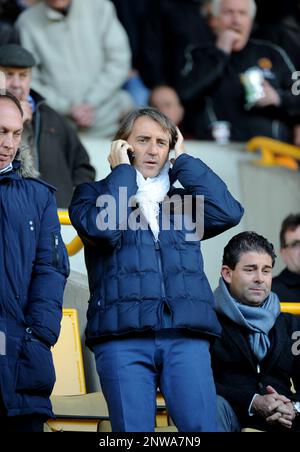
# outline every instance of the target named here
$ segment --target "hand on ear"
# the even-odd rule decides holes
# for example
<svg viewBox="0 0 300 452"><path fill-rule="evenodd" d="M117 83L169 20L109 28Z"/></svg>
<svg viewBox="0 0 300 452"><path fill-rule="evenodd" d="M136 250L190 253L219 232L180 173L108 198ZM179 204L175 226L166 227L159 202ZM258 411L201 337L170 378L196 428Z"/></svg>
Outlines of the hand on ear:
<svg viewBox="0 0 300 452"><path fill-rule="evenodd" d="M185 153L184 144L184 139L178 127L176 127L177 133L177 140L174 149L175 153L175 157L170 160L170 161L173 165L175 161L181 154Z"/></svg>

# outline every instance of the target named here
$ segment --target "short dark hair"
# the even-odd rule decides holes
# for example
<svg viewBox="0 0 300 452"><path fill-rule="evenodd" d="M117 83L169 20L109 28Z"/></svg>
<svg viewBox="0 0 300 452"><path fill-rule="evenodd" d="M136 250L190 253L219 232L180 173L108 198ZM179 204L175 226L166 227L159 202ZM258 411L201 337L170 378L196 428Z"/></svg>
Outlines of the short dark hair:
<svg viewBox="0 0 300 452"><path fill-rule="evenodd" d="M275 263L276 256L273 245L264 237L252 231L245 231L234 236L228 243L224 249L223 260L222 264L227 266L231 269L234 270L241 257L241 254L248 252L254 251L268 254L272 259L272 268Z"/></svg>
<svg viewBox="0 0 300 452"><path fill-rule="evenodd" d="M14 103L20 112L20 113L23 118L23 112L20 101L10 92L4 89L0 89L0 100L4 99L9 100Z"/></svg>
<svg viewBox="0 0 300 452"><path fill-rule="evenodd" d="M286 217L283 221L281 226L280 237L280 245L282 249L286 246L285 237L286 232L290 230L290 231L294 231L299 225L300 227L300 213L296 213L298 214L291 214Z"/></svg>
<svg viewBox="0 0 300 452"><path fill-rule="evenodd" d="M134 124L137 119L144 116L149 118L156 122L160 125L163 130L170 133L170 149L174 149L177 139L177 132L176 127L170 119L165 115L159 111L155 108L146 107L133 110L124 118L119 129L115 135L114 140L118 140L120 139L127 140L132 130Z"/></svg>

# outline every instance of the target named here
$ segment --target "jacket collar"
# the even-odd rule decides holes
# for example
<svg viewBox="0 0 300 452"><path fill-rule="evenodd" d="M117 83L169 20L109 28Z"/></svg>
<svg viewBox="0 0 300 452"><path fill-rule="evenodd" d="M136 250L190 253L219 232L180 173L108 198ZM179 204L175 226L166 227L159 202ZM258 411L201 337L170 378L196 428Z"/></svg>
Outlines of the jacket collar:
<svg viewBox="0 0 300 452"><path fill-rule="evenodd" d="M30 91L30 95L32 98L34 100L36 109L38 109L42 104L46 103L46 101L44 97L43 97L37 92L32 89Z"/></svg>
<svg viewBox="0 0 300 452"><path fill-rule="evenodd" d="M16 180L21 178L20 177L19 171L21 166L21 162L17 160L14 160L12 163L12 170L8 172L0 174L0 184L3 184L8 183L12 180Z"/></svg>
<svg viewBox="0 0 300 452"><path fill-rule="evenodd" d="M288 268L286 268L281 272L280 277L280 278L285 280L283 281L289 286L299 286L300 284L300 275L290 271Z"/></svg>

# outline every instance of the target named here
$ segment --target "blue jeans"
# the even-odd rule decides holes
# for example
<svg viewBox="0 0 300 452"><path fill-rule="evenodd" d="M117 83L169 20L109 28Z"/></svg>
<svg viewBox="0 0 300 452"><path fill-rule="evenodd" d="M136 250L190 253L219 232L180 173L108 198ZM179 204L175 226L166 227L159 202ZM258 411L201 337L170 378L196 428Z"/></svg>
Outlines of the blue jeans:
<svg viewBox="0 0 300 452"><path fill-rule="evenodd" d="M216 395L210 362L209 345L208 341L188 334L179 330L165 329L157 332L151 332L128 338L121 337L110 340L94 346L97 369L102 389L107 402L113 431L125 432L140 431L150 432L154 430L155 424L157 387L159 387L165 399L168 411L179 431L188 432L217 431L216 414Z"/></svg>

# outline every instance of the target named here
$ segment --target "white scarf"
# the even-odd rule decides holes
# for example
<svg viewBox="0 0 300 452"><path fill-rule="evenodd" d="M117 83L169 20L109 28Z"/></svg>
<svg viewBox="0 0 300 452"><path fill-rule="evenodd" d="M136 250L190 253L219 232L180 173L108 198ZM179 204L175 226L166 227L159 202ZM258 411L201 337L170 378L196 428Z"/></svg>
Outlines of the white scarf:
<svg viewBox="0 0 300 452"><path fill-rule="evenodd" d="M170 165L168 160L159 174L155 177L145 179L141 173L136 169L136 177L138 188L134 198L135 202L138 203L142 215L148 224L153 234L156 243L158 241L159 229L159 224L158 220L159 212L159 203L163 201L170 188L170 182L168 173Z"/></svg>

